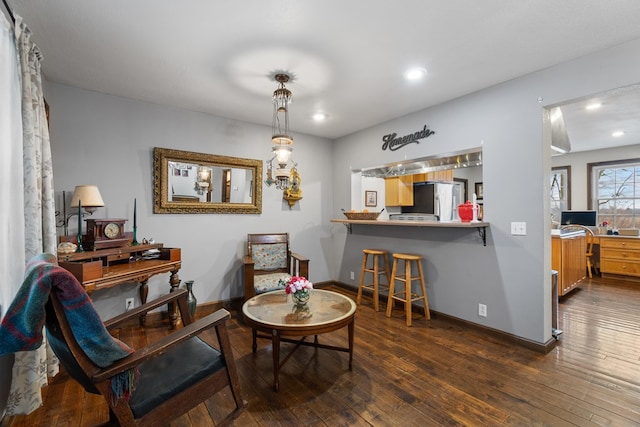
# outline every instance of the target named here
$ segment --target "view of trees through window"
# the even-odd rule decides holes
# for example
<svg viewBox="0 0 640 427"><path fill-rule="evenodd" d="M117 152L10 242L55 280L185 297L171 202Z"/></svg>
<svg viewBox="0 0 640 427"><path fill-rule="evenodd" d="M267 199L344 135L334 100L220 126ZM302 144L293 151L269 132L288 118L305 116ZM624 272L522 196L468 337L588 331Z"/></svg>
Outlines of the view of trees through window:
<svg viewBox="0 0 640 427"><path fill-rule="evenodd" d="M551 204L550 208L551 212L551 217L553 222L560 222L562 211L571 209L570 184L571 166L553 167L550 178L551 198Z"/></svg>
<svg viewBox="0 0 640 427"><path fill-rule="evenodd" d="M589 164L589 169L592 177L590 193L592 197L594 209L598 212L598 223L608 222L608 227L616 229L627 228L640 228L640 158L632 161L610 162L606 164Z"/></svg>

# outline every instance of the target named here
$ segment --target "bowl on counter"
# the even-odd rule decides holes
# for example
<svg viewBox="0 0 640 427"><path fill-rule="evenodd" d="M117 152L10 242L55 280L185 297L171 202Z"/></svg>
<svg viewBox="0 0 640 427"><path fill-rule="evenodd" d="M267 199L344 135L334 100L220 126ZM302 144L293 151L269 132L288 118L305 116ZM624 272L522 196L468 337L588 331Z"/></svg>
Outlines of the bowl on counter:
<svg viewBox="0 0 640 427"><path fill-rule="evenodd" d="M346 219L355 220L376 220L378 217L382 212L383 211L377 212L350 212L344 211L343 214L348 218Z"/></svg>

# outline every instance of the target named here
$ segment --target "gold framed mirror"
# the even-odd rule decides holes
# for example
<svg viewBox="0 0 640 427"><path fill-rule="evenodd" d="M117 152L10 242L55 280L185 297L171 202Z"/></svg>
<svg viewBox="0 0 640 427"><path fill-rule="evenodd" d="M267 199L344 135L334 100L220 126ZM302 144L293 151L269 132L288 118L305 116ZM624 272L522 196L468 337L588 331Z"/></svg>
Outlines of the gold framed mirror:
<svg viewBox="0 0 640 427"><path fill-rule="evenodd" d="M175 213L179 214L198 213L229 214L260 214L262 206L262 161L258 160L208 154L155 147L153 151L154 165L154 213Z"/></svg>

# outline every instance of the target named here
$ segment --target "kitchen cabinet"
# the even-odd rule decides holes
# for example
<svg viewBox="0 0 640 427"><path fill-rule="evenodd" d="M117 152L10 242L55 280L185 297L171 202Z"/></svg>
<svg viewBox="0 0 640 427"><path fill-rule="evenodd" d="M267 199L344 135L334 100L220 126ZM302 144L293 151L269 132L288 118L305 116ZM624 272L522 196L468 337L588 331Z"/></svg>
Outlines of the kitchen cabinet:
<svg viewBox="0 0 640 427"><path fill-rule="evenodd" d="M413 175L413 182L436 181L443 181L454 182L454 169L449 169L447 170L437 171L417 174Z"/></svg>
<svg viewBox="0 0 640 427"><path fill-rule="evenodd" d="M406 175L402 176L385 178L385 206L412 206L414 202L413 195L413 175Z"/></svg>
<svg viewBox="0 0 640 427"><path fill-rule="evenodd" d="M615 275L631 276L632 279L640 278L640 239L636 237L610 236L599 236L600 248L600 270L603 277L615 277Z"/></svg>
<svg viewBox="0 0 640 427"><path fill-rule="evenodd" d="M557 235L552 235L552 269L558 271L558 295L561 296L566 294L581 284L586 278L586 237L583 231L571 231L569 232L563 232Z"/></svg>

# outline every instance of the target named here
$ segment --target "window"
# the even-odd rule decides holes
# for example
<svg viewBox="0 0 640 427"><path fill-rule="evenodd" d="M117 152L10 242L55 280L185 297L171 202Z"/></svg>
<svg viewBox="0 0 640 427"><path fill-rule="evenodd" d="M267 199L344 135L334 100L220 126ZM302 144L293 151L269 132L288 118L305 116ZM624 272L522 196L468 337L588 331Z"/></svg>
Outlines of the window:
<svg viewBox="0 0 640 427"><path fill-rule="evenodd" d="M597 211L599 223L608 222L611 228L640 228L640 158L620 161L593 163L588 163L590 204Z"/></svg>
<svg viewBox="0 0 640 427"><path fill-rule="evenodd" d="M570 166L563 166L559 167L553 167L550 175L551 203L550 209L552 222L560 223L561 213L562 211L571 209L571 194L570 190L571 168Z"/></svg>

